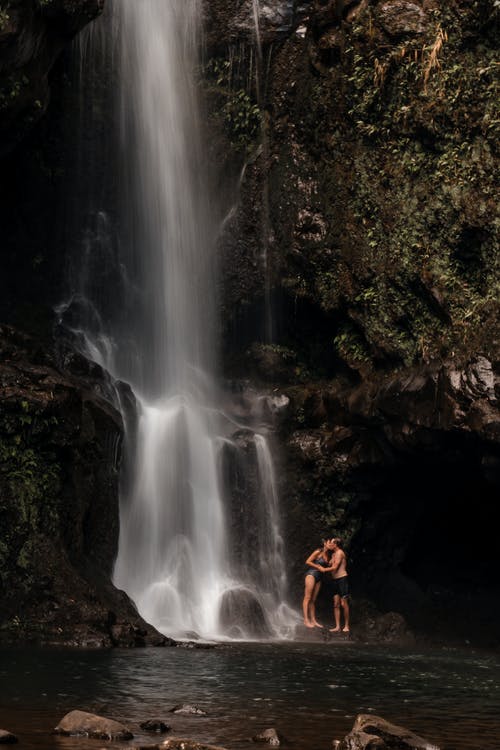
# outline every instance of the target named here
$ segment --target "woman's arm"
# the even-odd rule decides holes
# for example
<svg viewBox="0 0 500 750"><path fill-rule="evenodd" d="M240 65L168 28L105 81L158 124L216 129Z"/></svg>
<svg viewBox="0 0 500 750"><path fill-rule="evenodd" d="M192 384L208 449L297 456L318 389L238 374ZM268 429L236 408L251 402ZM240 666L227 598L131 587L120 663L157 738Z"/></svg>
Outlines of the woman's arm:
<svg viewBox="0 0 500 750"><path fill-rule="evenodd" d="M320 566L313 561L316 559L321 552L321 549L316 549L307 559L305 563L307 566L312 567L321 571L325 569L321 566Z"/></svg>

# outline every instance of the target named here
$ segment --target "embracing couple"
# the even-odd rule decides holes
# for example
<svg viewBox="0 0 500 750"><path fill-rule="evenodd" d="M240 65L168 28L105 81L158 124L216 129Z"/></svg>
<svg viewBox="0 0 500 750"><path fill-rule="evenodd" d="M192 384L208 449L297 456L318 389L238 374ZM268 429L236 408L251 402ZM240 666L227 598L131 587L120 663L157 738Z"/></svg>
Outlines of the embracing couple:
<svg viewBox="0 0 500 750"><path fill-rule="evenodd" d="M349 598L347 564L346 556L342 548L340 538L334 537L323 541L322 547L315 550L306 561L308 568L305 578L305 587L303 603L304 625L310 628L323 627L316 619L315 605L317 597L323 581L329 581L332 588L335 625L329 632L339 632L341 628L341 609L344 616L344 625L342 632L349 632Z"/></svg>

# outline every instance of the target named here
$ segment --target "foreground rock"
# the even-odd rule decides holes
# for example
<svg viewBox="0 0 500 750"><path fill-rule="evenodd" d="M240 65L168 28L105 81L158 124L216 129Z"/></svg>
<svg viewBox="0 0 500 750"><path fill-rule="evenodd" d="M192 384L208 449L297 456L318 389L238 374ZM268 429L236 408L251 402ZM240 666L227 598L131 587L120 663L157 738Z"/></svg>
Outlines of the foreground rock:
<svg viewBox="0 0 500 750"><path fill-rule="evenodd" d="M281 746L283 738L279 734L275 728L267 728L257 735L252 738L253 742L264 743L268 744L269 746L276 747Z"/></svg>
<svg viewBox="0 0 500 750"><path fill-rule="evenodd" d="M91 738L109 740L128 740L133 739L133 735L128 728L116 721L96 715L78 710L74 710L67 714L57 726L54 730L54 733L68 736L85 736Z"/></svg>
<svg viewBox="0 0 500 750"><path fill-rule="evenodd" d="M171 713L183 715L207 715L207 712L199 707L189 704L179 704L170 709Z"/></svg>
<svg viewBox="0 0 500 750"><path fill-rule="evenodd" d="M161 720L156 719L154 720L148 720L140 723L140 728L146 731L156 733L165 733L171 730L171 726L165 722Z"/></svg>
<svg viewBox="0 0 500 750"><path fill-rule="evenodd" d="M14 744L18 743L18 738L13 734L5 730L0 730L0 744Z"/></svg>
<svg viewBox="0 0 500 750"><path fill-rule="evenodd" d="M361 714L357 716L352 731L338 744L338 750L440 750L438 746L415 734L406 728L393 724L378 716Z"/></svg>

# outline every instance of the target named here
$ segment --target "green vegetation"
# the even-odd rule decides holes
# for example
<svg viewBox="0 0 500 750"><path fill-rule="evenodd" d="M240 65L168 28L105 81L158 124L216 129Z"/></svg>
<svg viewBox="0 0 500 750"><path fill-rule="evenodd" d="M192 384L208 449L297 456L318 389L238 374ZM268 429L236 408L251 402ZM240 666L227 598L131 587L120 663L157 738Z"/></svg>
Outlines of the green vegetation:
<svg viewBox="0 0 500 750"><path fill-rule="evenodd" d="M11 75L2 81L0 88L0 111L9 107L12 106L13 101L17 99L22 91L29 83L29 81L25 75L18 77L14 75Z"/></svg>
<svg viewBox="0 0 500 750"><path fill-rule="evenodd" d="M375 363L403 365L480 350L487 354L495 348L493 333L500 299L500 255L498 251L497 174L496 151L499 138L498 67L487 2L476 2L466 14L459 6L428 11L427 31L387 45L377 31L376 9L367 5L348 30L342 56L320 75L310 79L309 93L300 109L300 133L310 158L297 178L306 182L308 165L322 159L316 175L318 185L315 211L320 211L329 229L325 238L301 245L308 262L294 274L289 273L284 283L295 295L314 298L325 312L334 313L339 321L331 339L334 349L352 367L363 370Z"/></svg>
<svg viewBox="0 0 500 750"><path fill-rule="evenodd" d="M248 63L242 55L231 59L216 57L209 60L202 72L202 79L206 96L210 98L212 118L221 118L221 122L215 124L221 126L232 147L236 150L246 151L250 149L259 138L262 125L262 114L257 102L254 87L247 84L245 72Z"/></svg>
<svg viewBox="0 0 500 750"><path fill-rule="evenodd" d="M4 588L13 581L28 591L34 583L36 539L41 534L55 538L58 534L60 503L60 482L61 470L54 453L49 447L47 437L50 430L54 428L55 417L49 418L23 400L18 411L6 411L3 407L0 413L1 426L0 441L0 583Z"/></svg>
<svg viewBox="0 0 500 750"><path fill-rule="evenodd" d="M0 9L0 32L5 29L7 25L10 18L8 12L8 4L7 7L1 8Z"/></svg>

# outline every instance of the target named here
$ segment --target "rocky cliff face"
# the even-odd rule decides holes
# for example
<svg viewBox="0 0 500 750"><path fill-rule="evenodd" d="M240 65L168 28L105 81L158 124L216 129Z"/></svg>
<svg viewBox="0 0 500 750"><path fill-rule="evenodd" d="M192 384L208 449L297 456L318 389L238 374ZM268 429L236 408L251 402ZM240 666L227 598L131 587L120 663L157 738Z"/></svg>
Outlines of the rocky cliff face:
<svg viewBox="0 0 500 750"><path fill-rule="evenodd" d="M206 86L215 130L226 134L216 160L224 153L241 191L225 226L223 257L228 375L251 379L265 389L278 389L290 399L289 413L281 428L283 493L291 557L297 560L292 580L302 581L302 562L317 535L333 530L349 542L356 590L384 609L403 611L417 630L467 636L478 619L483 640L496 638L490 603L499 590L491 569L500 475L498 290L500 281L495 190L495 34L499 9L491 2L319 1L303 4L259 2L260 58L252 3L210 3L212 26L229 30L226 36L210 34ZM465 589L468 603L465 616L460 610ZM308 519L311 533L304 535L304 518Z"/></svg>
<svg viewBox="0 0 500 750"><path fill-rule="evenodd" d="M4 155L20 141L46 111L50 97L49 74L58 56L71 39L90 21L102 11L105 0L2 0L0 11L0 156Z"/></svg>
<svg viewBox="0 0 500 750"><path fill-rule="evenodd" d="M36 341L7 327L0 327L0 643L34 642L44 645L106 646L115 645L142 645L149 642L163 644L166 640L143 622L124 593L115 590L110 581L118 540L118 485L122 432L121 416L110 406L109 381L100 368L69 352L60 352L57 358Z"/></svg>
<svg viewBox="0 0 500 750"><path fill-rule="evenodd" d="M492 0L384 0L287 2L205 0L206 52L202 81L211 133L208 157L215 163L226 211L221 240L225 366L227 377L280 396L280 421L276 429L293 598L300 602L304 559L321 534L336 532L348 542L358 624L361 598L367 601L365 622L372 621L373 606L403 613L417 631L489 643L497 639L498 583L493 572L500 478L498 302L499 279L495 185L496 172L495 49L498 9ZM2 230L1 319L38 334L37 344L4 328L0 432L2 541L0 549L4 641L25 638L52 643L135 643L149 639L129 604L106 583L116 546L116 453L121 428L114 411L97 396L106 379L79 363L76 371L50 354L51 306L59 299L66 241L53 239L66 159L60 148L64 117L57 94L49 111L19 149L12 148L47 108L49 71L64 43L102 7L98 0L12 0L0 9L0 125L3 152L0 209ZM57 91L66 73L63 65L51 82ZM398 618L386 616L389 631Z"/></svg>
<svg viewBox="0 0 500 750"><path fill-rule="evenodd" d="M0 186L1 244L1 320L15 321L19 328L36 333L36 339L4 324L0 328L0 643L101 647L165 644L169 641L141 620L129 599L109 583L118 543L118 474L121 457L122 424L120 415L110 404L109 380L103 371L64 349L56 352L51 337L53 304L58 300L66 263L61 245L55 241L61 179L66 164L61 135L64 118L56 99L52 117L44 116L50 97L49 77L59 55L76 33L103 10L103 0L10 0L0 5L0 135L1 175ZM59 96L64 73L62 67L52 83Z"/></svg>

